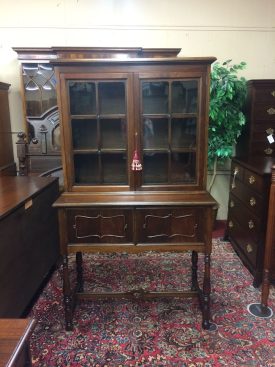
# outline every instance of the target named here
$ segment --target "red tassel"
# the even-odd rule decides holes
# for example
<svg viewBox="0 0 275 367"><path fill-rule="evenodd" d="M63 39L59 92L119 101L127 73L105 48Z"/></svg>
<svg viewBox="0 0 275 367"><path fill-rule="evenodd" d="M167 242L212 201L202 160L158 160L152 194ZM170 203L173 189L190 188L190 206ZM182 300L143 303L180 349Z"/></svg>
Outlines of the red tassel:
<svg viewBox="0 0 275 367"><path fill-rule="evenodd" d="M131 165L132 172L133 171L141 171L142 169L142 165L139 158L137 150L134 151L133 159Z"/></svg>

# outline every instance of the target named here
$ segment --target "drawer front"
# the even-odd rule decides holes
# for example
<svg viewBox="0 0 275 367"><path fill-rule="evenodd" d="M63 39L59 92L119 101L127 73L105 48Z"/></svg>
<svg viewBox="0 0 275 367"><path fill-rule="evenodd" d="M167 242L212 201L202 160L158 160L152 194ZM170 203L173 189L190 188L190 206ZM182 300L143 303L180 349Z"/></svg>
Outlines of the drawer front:
<svg viewBox="0 0 275 367"><path fill-rule="evenodd" d="M108 208L100 210L96 209L71 209L67 210L68 239L70 243L128 243L133 241L132 235L133 227L132 211L129 209L106 209Z"/></svg>
<svg viewBox="0 0 275 367"><path fill-rule="evenodd" d="M137 243L175 243L194 242L199 241L200 236L198 232L200 227L201 227L199 222L200 218L198 208L166 208L164 209L156 208L150 209L136 209L137 223Z"/></svg>
<svg viewBox="0 0 275 367"><path fill-rule="evenodd" d="M254 106L254 118L255 120L270 121L274 121L275 115L275 100L274 103L255 103Z"/></svg>
<svg viewBox="0 0 275 367"><path fill-rule="evenodd" d="M262 197L256 192L252 190L244 184L238 180L235 181L235 185L231 190L231 191L239 200L245 204L254 215L259 217L262 215L264 206Z"/></svg>
<svg viewBox="0 0 275 367"><path fill-rule="evenodd" d="M275 83L271 83L270 85L266 85L262 87L256 87L254 90L254 97L256 101L261 102L265 102L270 103L275 105Z"/></svg>
<svg viewBox="0 0 275 367"><path fill-rule="evenodd" d="M260 194L262 194L264 189L264 181L263 176L261 176L247 169L247 170L244 171L244 184L248 186L248 187L257 192Z"/></svg>
<svg viewBox="0 0 275 367"><path fill-rule="evenodd" d="M234 217L230 215L228 215L228 232L229 238L233 240L234 244L237 244L238 248L249 263L254 268L256 267L258 250L258 244L250 234L250 233L242 228Z"/></svg>
<svg viewBox="0 0 275 367"><path fill-rule="evenodd" d="M251 146L251 155L263 156L267 156L274 157L275 155L275 144L269 144L268 142L264 143L258 142L253 142L253 144Z"/></svg>
<svg viewBox="0 0 275 367"><path fill-rule="evenodd" d="M262 228L261 219L252 212L246 208L242 202L238 198L231 194L230 195L229 200L229 204L228 215L238 222L240 226L243 230L247 232L247 233L253 241L258 241L262 233Z"/></svg>

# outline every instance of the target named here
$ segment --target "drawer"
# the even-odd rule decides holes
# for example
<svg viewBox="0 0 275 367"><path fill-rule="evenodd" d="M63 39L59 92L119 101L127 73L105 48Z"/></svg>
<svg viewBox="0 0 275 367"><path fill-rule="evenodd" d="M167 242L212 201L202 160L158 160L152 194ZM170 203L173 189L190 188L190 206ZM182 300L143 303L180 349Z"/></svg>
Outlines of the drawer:
<svg viewBox="0 0 275 367"><path fill-rule="evenodd" d="M66 212L68 231L68 241L71 243L128 243L133 241L133 215L131 209L112 209L105 208L103 209L68 209Z"/></svg>
<svg viewBox="0 0 275 367"><path fill-rule="evenodd" d="M228 218L228 234L230 239L233 240L234 245L238 247L238 248L244 256L245 258L250 264L254 268L256 267L258 251L258 243L254 241L254 240L250 235L250 233L242 228L234 217L229 215Z"/></svg>
<svg viewBox="0 0 275 367"><path fill-rule="evenodd" d="M249 210L256 216L260 217L262 215L264 206L263 200L261 196L255 191L251 189L246 185L240 181L239 180L235 180L235 185L232 189L231 187L231 192L243 203L244 203Z"/></svg>
<svg viewBox="0 0 275 367"><path fill-rule="evenodd" d="M238 223L243 230L247 232L250 237L253 241L258 241L261 236L262 226L261 222L261 218L257 217L251 211L247 209L241 201L231 194L229 198L229 204L228 215L234 218Z"/></svg>
<svg viewBox="0 0 275 367"><path fill-rule="evenodd" d="M263 177L263 176L257 174L247 169L244 172L244 178L243 180L245 185L246 185L253 190L257 191L260 194L262 194L264 189L265 183Z"/></svg>
<svg viewBox="0 0 275 367"><path fill-rule="evenodd" d="M254 88L254 99L260 102L267 102L273 104L275 104L275 83L272 85Z"/></svg>
<svg viewBox="0 0 275 367"><path fill-rule="evenodd" d="M270 121L274 121L275 115L275 101L272 103L255 103L254 106L254 119L257 120Z"/></svg>
<svg viewBox="0 0 275 367"><path fill-rule="evenodd" d="M194 208L167 208L163 209L159 208L153 208L149 209L136 209L137 223L137 243L174 243L195 242L201 240L202 235L200 236L198 231L201 226L199 222L200 220L202 209Z"/></svg>
<svg viewBox="0 0 275 367"><path fill-rule="evenodd" d="M258 142L253 142L253 144L251 146L251 155L263 156L267 156L274 157L275 155L275 144L269 144L268 142L264 143Z"/></svg>

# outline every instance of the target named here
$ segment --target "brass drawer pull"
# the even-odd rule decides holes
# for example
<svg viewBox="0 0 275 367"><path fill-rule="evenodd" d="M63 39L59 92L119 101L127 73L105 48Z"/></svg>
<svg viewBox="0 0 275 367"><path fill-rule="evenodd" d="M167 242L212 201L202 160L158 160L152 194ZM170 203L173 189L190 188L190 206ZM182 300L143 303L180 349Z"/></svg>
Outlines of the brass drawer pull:
<svg viewBox="0 0 275 367"><path fill-rule="evenodd" d="M271 155L273 153L273 149L269 148L265 149L264 151L267 155Z"/></svg>
<svg viewBox="0 0 275 367"><path fill-rule="evenodd" d="M271 108L268 109L267 112L269 115L274 115L275 113L275 109L271 107Z"/></svg>
<svg viewBox="0 0 275 367"><path fill-rule="evenodd" d="M233 200L230 200L230 208L232 208L236 205L235 204Z"/></svg>
<svg viewBox="0 0 275 367"><path fill-rule="evenodd" d="M254 184L256 181L255 177L252 175L249 177L249 184Z"/></svg>
<svg viewBox="0 0 275 367"><path fill-rule="evenodd" d="M266 133L269 135L273 135L274 133L274 129L272 128L268 128L267 130L266 128Z"/></svg>
<svg viewBox="0 0 275 367"><path fill-rule="evenodd" d="M233 173L233 178L231 186L232 190L233 189L236 187L236 183L235 182L236 176L239 172L239 171L238 167L235 167Z"/></svg>
<svg viewBox="0 0 275 367"><path fill-rule="evenodd" d="M233 228L234 226L233 222L230 220L228 224L229 228Z"/></svg>
<svg viewBox="0 0 275 367"><path fill-rule="evenodd" d="M253 251L253 247L249 244L247 244L246 246L246 250L249 254L250 253Z"/></svg>
<svg viewBox="0 0 275 367"><path fill-rule="evenodd" d="M254 223L251 219L248 223L248 225L249 229L253 229L254 227Z"/></svg>
<svg viewBox="0 0 275 367"><path fill-rule="evenodd" d="M256 199L253 197L251 197L249 202L252 207L256 205Z"/></svg>
<svg viewBox="0 0 275 367"><path fill-rule="evenodd" d="M271 92L271 94L274 98L275 97L275 90Z"/></svg>

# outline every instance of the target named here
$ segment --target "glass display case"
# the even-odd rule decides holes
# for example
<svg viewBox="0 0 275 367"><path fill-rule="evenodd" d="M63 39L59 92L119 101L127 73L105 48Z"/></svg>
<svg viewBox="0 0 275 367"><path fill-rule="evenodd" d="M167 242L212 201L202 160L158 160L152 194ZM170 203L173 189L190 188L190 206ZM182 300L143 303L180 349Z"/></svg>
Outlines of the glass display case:
<svg viewBox="0 0 275 367"><path fill-rule="evenodd" d="M210 262L213 207L217 204L206 189L208 114L210 65L216 59L212 57L198 58L181 58L176 55L181 50L161 49L77 49L64 48L56 51L58 55L52 63L55 69L59 105L62 157L64 176L64 192L54 205L59 210L61 249L64 271L64 297L66 328L72 330L73 299L83 297L82 253L89 252L125 251L135 253L146 251L189 251L192 255L191 268L192 288L186 292L168 291L160 296L199 296L202 304L202 324L205 329L211 328L209 304L210 290ZM71 252L76 254L77 268L77 278L76 295L72 290L68 276L68 256ZM203 281L200 286L197 275L199 252L204 253ZM131 296L140 295L140 291L134 290ZM142 291L143 297L148 291Z"/></svg>

